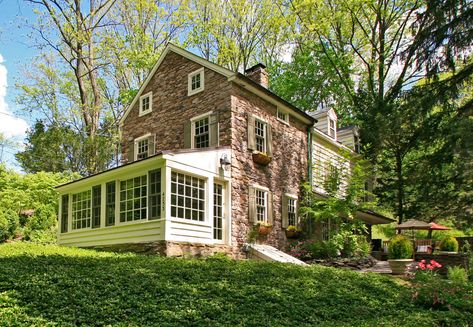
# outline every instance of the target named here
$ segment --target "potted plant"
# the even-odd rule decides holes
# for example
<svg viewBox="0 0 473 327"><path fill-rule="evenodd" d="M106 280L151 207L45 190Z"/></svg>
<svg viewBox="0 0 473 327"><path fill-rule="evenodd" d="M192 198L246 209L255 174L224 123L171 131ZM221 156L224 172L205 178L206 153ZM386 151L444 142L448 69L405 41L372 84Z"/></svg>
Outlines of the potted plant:
<svg viewBox="0 0 473 327"><path fill-rule="evenodd" d="M258 234L262 236L266 236L267 235L271 232L272 229L272 225L268 223L264 222L259 222L257 226Z"/></svg>
<svg viewBox="0 0 473 327"><path fill-rule="evenodd" d="M298 238L300 234L300 229L293 225L289 225L286 230L286 236L289 240L290 239Z"/></svg>
<svg viewBox="0 0 473 327"><path fill-rule="evenodd" d="M442 239L439 246L440 251L436 252L441 254L443 254L441 253L448 254L457 253L458 251L459 246L458 242L455 237L451 236Z"/></svg>
<svg viewBox="0 0 473 327"><path fill-rule="evenodd" d="M408 265L413 262L412 256L414 251L412 243L402 235L397 235L391 239L388 248L388 261L393 274L399 275L404 274Z"/></svg>
<svg viewBox="0 0 473 327"><path fill-rule="evenodd" d="M253 161L259 164L264 165L268 165L272 160L272 158L265 153L264 153L257 151L253 151L252 155Z"/></svg>

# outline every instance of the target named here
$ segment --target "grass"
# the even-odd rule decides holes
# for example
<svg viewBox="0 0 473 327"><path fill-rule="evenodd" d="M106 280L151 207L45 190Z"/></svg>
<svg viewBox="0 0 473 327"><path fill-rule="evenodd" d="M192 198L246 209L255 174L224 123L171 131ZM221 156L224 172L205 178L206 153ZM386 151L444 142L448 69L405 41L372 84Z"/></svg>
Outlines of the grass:
<svg viewBox="0 0 473 327"><path fill-rule="evenodd" d="M314 326L425 326L446 325L459 326L466 325L473 316L472 312L429 311L412 303L408 287L389 277L316 266L306 268L282 264L245 261L241 262L221 259L189 260L127 254L109 253L47 245L35 245L26 243L0 244L0 326L49 325L74 326L78 325L149 326L173 326L180 325L209 326Z"/></svg>

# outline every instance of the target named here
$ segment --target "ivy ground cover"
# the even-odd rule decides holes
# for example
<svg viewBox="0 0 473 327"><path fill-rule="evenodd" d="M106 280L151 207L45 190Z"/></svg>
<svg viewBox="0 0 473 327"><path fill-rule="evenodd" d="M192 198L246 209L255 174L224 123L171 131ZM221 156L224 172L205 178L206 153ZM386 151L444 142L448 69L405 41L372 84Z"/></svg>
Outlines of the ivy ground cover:
<svg viewBox="0 0 473 327"><path fill-rule="evenodd" d="M0 326L47 326L51 325L70 326L178 326L190 325L199 326L391 326L466 326L473 316L472 312L440 311L428 310L412 302L409 286L389 277L316 266L302 267L283 264L217 259L178 259L130 254L119 254L61 247L52 245L37 245L25 243L0 244Z"/></svg>

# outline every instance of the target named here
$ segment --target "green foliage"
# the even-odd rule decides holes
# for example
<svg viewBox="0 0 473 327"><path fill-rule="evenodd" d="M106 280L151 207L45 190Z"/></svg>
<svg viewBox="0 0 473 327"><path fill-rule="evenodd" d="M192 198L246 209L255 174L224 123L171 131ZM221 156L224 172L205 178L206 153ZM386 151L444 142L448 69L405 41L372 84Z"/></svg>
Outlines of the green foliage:
<svg viewBox="0 0 473 327"><path fill-rule="evenodd" d="M405 238L405 237L401 235L397 235L391 239L389 243L388 250L388 255L390 259L411 259L414 251L412 242Z"/></svg>
<svg viewBox="0 0 473 327"><path fill-rule="evenodd" d="M464 306L462 312L455 306L440 312L427 310L411 301L408 286L389 277L318 266L302 267L284 264L249 261L219 260L188 260L128 254L118 254L71 248L15 243L0 246L0 320L4 325L29 326L61 325L68 326L152 326L194 325L199 326L249 326L254 325L283 326L307 325L332 326L463 326L473 318L473 306Z"/></svg>
<svg viewBox="0 0 473 327"><path fill-rule="evenodd" d="M56 237L55 233L57 222L58 195L54 186L70 181L79 176L78 174L58 173L49 173L43 172L32 174L21 175L0 165L0 241L11 239L17 236L20 236L27 240L52 242ZM24 210L33 210L33 215L25 215L20 213Z"/></svg>
<svg viewBox="0 0 473 327"><path fill-rule="evenodd" d="M440 250L442 251L446 251L457 252L459 247L458 241L453 237L447 237L443 239L442 239L440 243Z"/></svg>
<svg viewBox="0 0 473 327"><path fill-rule="evenodd" d="M467 270L461 267L456 266L452 267L448 266L450 267L447 267L447 272L448 280L452 282L455 285L460 285L458 286L466 285L468 282L468 274Z"/></svg>

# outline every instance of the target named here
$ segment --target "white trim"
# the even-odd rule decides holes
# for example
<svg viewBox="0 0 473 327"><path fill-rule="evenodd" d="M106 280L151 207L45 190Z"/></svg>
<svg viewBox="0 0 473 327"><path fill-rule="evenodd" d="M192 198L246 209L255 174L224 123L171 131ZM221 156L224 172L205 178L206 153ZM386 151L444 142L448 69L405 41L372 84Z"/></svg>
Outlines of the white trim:
<svg viewBox="0 0 473 327"><path fill-rule="evenodd" d="M116 180L117 184L116 189L116 196L118 193L118 202L116 202L116 210L118 207L118 216L115 216L115 226L120 225L128 225L134 223L145 221L153 221L148 219L149 217L149 207L148 203L149 199L149 171L154 169L148 169L148 170L137 172L133 174L127 175L122 178ZM122 181L126 181L138 177L143 177L144 175L146 178L146 197L147 201L146 210L146 218L142 219L120 222L120 216L121 212L120 209L121 201L120 197L121 189L120 185ZM133 196L133 200L135 200L134 195Z"/></svg>
<svg viewBox="0 0 473 327"><path fill-rule="evenodd" d="M214 112L212 111L208 111L210 112L207 112L203 114L193 117L189 120L191 120L191 122L198 120L200 120L200 119L210 115Z"/></svg>
<svg viewBox="0 0 473 327"><path fill-rule="evenodd" d="M188 74L188 96L191 96L203 91L205 87L205 80L204 67L201 68ZM192 89L192 77L199 75L200 77L200 87L193 90Z"/></svg>
<svg viewBox="0 0 473 327"><path fill-rule="evenodd" d="M139 117L141 117L152 112L153 96L153 92L151 91L139 97ZM142 100L149 97L149 109L145 111L142 110Z"/></svg>
<svg viewBox="0 0 473 327"><path fill-rule="evenodd" d="M353 154L355 153L354 151L343 144L335 140L331 137L318 129L314 127L312 129L312 133L315 134L317 135L315 136L320 136L323 140L327 141L333 145L337 147L348 151ZM312 138L312 142L315 142L315 140L316 139Z"/></svg>
<svg viewBox="0 0 473 327"><path fill-rule="evenodd" d="M298 200L298 199L297 195L289 193L284 193L285 196L292 199L297 200Z"/></svg>
<svg viewBox="0 0 473 327"><path fill-rule="evenodd" d="M148 133L134 139L134 151L133 158L134 156L134 161L136 161L139 159L137 158L138 152L138 143L143 140L148 139L151 135L151 133ZM149 156L149 143L148 141L148 158Z"/></svg>
<svg viewBox="0 0 473 327"><path fill-rule="evenodd" d="M237 74L223 67L217 65L192 53L188 51L178 47L170 43L168 43L166 47L153 68L151 70L132 101L126 110L119 122L119 126L123 126L123 124L128 115L142 94L144 90L151 80L157 70L163 61L167 54L171 51L184 57L200 65L218 73L228 78Z"/></svg>
<svg viewBox="0 0 473 327"><path fill-rule="evenodd" d="M277 120L289 126L290 126L289 119L289 113L287 111L283 110L278 107L277 109L276 116ZM281 119L279 116L279 113L282 113L285 117L285 119Z"/></svg>
<svg viewBox="0 0 473 327"><path fill-rule="evenodd" d="M250 186L256 189L259 189L263 191L268 191L268 192L270 191L268 187L265 187L258 184L254 184L250 185Z"/></svg>

